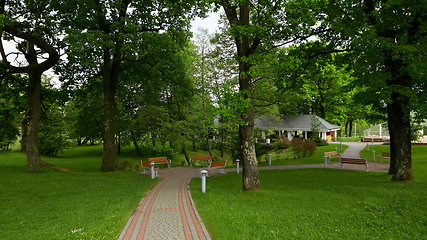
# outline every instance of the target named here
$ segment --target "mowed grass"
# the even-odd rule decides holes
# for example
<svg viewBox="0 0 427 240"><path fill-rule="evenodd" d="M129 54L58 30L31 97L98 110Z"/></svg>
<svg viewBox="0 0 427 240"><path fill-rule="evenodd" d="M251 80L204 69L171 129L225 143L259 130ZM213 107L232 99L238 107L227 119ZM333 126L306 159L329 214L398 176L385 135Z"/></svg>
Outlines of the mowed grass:
<svg viewBox="0 0 427 240"><path fill-rule="evenodd" d="M385 173L372 173L327 169L259 170L262 190L242 192L242 174L231 173L225 176L208 178L206 193L201 193L201 182L198 178L191 181L191 193L196 205L197 209L213 239L397 239L424 239L427 235L427 146L413 146L413 162L414 182L390 182L391 177Z"/></svg>
<svg viewBox="0 0 427 240"><path fill-rule="evenodd" d="M153 180L149 177L139 176L136 171L120 171L109 173L100 173L102 147L98 146L71 149L60 154L59 158L42 158L42 160L61 167L67 168L78 173L59 172L46 168L40 173L27 173L25 154L20 152L0 152L0 239L117 239L136 206L145 194L159 179Z"/></svg>
<svg viewBox="0 0 427 240"><path fill-rule="evenodd" d="M338 154L343 153L349 146L342 144L342 150L339 143L332 143L327 146L322 146L316 147L316 151L312 156L308 157L298 158L294 158L294 154L293 154L291 149L288 149L282 152L270 151L271 157L271 165L290 165L313 164L321 164L325 161L323 157L325 152L335 151L336 147ZM265 154L260 157L260 161L259 166L265 166L269 165L268 162L268 154Z"/></svg>

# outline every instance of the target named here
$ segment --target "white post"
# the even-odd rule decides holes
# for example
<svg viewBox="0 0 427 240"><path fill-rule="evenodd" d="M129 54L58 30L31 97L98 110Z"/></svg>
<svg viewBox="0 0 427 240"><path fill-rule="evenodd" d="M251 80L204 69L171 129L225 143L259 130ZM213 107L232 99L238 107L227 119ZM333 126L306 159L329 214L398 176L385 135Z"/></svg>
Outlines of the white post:
<svg viewBox="0 0 427 240"><path fill-rule="evenodd" d="M340 150L342 150L342 142L340 142Z"/></svg>
<svg viewBox="0 0 427 240"><path fill-rule="evenodd" d="M356 129L356 120L354 123L354 136L355 138L357 134Z"/></svg>
<svg viewBox="0 0 427 240"><path fill-rule="evenodd" d="M369 143L367 143L367 149L369 152Z"/></svg>
<svg viewBox="0 0 427 240"><path fill-rule="evenodd" d="M324 168L327 168L327 156L324 156Z"/></svg>
<svg viewBox="0 0 427 240"><path fill-rule="evenodd" d="M271 154L268 154L268 160L270 167L271 165Z"/></svg>
<svg viewBox="0 0 427 240"><path fill-rule="evenodd" d="M374 137L371 138L372 146L374 142ZM368 150L369 150L369 149L368 148Z"/></svg>
<svg viewBox="0 0 427 240"><path fill-rule="evenodd" d="M205 170L203 170L201 171L202 175L202 193L206 193L206 177L207 171Z"/></svg>
<svg viewBox="0 0 427 240"><path fill-rule="evenodd" d="M154 166L154 162L150 162L151 170L151 178L154 179L155 175Z"/></svg>
<svg viewBox="0 0 427 240"><path fill-rule="evenodd" d="M240 160L238 159L236 159L237 170L237 174L239 174L239 164Z"/></svg>
<svg viewBox="0 0 427 240"><path fill-rule="evenodd" d="M337 152L337 147L335 147L335 151Z"/></svg>
<svg viewBox="0 0 427 240"><path fill-rule="evenodd" d="M382 137L382 124L380 124L379 127L379 136Z"/></svg>
<svg viewBox="0 0 427 240"><path fill-rule="evenodd" d="M375 151L373 150L372 152L373 156L372 154L373 158L373 162L375 162Z"/></svg>

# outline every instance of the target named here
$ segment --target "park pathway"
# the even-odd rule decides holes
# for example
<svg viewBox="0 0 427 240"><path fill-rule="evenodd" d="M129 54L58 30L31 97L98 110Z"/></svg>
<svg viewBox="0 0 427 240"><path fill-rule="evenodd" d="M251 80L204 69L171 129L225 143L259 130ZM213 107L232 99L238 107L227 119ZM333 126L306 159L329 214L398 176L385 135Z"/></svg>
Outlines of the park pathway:
<svg viewBox="0 0 427 240"><path fill-rule="evenodd" d="M142 199L130 218L118 239L121 240L178 239L210 239L209 234L204 225L194 206L189 189L189 183L192 178L198 177L199 172L199 168L183 167L165 168L159 170L159 177L164 179L157 183ZM367 145L362 143L342 143L350 146L342 155L346 157L360 157L359 152ZM323 168L324 164L316 164L314 165L289 165L269 166L259 167L259 170L278 169L315 168ZM388 171L388 167L385 163L380 165L370 162L369 167L371 172L381 172ZM360 165L346 167L346 170L364 171L364 167ZM208 171L210 176L221 175L217 169L213 169ZM340 169L339 163L333 161L327 167ZM228 172L236 172L235 168L230 169L224 169ZM146 173L147 177L150 174Z"/></svg>
<svg viewBox="0 0 427 240"><path fill-rule="evenodd" d="M348 147L342 154L343 157L350 158L361 158L360 155L360 151L367 147L367 143L365 142L346 142L341 144L349 146ZM369 167L369 171L372 172L388 172L389 170L389 164L387 163L379 163L377 158L377 162L372 162L372 159L366 159L370 162L368 163ZM362 165L350 164L346 164L345 166L345 170L360 171L365 171L365 167ZM341 169L341 165L338 161L334 161L328 164L328 168ZM376 144L382 144L381 142L379 143L373 143Z"/></svg>

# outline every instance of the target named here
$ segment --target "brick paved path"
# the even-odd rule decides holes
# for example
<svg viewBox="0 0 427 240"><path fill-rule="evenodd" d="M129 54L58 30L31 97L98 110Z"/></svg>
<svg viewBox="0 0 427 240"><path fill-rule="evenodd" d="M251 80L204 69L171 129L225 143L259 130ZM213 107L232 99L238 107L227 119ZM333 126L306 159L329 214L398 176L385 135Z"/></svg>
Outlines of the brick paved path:
<svg viewBox="0 0 427 240"><path fill-rule="evenodd" d="M159 170L159 177L165 178L156 184L144 197L128 222L118 240L125 239L205 239L210 239L209 235L192 203L190 193L188 190L188 184L191 178L198 177L198 168L181 167L177 168L167 168ZM218 171L214 170L209 173L213 176L218 174Z"/></svg>
<svg viewBox="0 0 427 240"><path fill-rule="evenodd" d="M176 168L165 168L159 170L159 177L165 178L156 184L143 198L129 220L118 240L139 239L210 239L209 234L205 227L192 202L191 195L188 189L188 185L191 178L198 177L199 172L199 168L181 167ZM277 169L316 168L323 168L324 164L317 164L313 165L288 165L259 167L260 170ZM343 155L347 157L360 157L359 153L367 144L348 143L349 147ZM370 161L369 166L371 172L383 172L388 171L388 164L373 163ZM345 170L365 171L364 166L351 164L355 166L346 166ZM214 169L209 170L209 176L221 175L218 170ZM327 167L340 169L340 165L336 162L331 162ZM236 168L229 168L225 172L235 172ZM145 175L149 176L150 172Z"/></svg>

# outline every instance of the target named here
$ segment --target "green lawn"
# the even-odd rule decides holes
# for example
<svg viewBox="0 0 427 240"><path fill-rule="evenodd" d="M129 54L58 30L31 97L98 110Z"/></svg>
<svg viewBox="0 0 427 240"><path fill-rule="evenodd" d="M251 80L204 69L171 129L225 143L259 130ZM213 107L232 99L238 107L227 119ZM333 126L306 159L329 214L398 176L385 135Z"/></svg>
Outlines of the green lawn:
<svg viewBox="0 0 427 240"><path fill-rule="evenodd" d="M26 169L26 158L24 153L18 152L0 152L0 240L14 239L116 239L122 230L133 211L143 196L158 180L140 176L136 172L120 171L112 173L99 173L102 153L102 147L94 146L77 148L65 151L57 158L45 158L41 160L78 172L76 173L60 172L45 168L43 172L37 173L29 173Z"/></svg>
<svg viewBox="0 0 427 240"><path fill-rule="evenodd" d="M332 144L332 143L327 146L323 146L317 147L315 152L313 156L301 158L294 158L291 150L287 150L287 152L278 153L274 151L270 151L271 157L271 165L291 165L312 164L320 164L324 162L324 157L323 159L324 152L335 151L336 147L338 153L343 153L349 146L342 144L342 151L340 148L340 144ZM260 162L259 166L268 166L268 154L266 154L261 156L259 160Z"/></svg>
<svg viewBox="0 0 427 240"><path fill-rule="evenodd" d="M414 182L390 182L391 177L385 173L372 173L325 169L263 170L259 171L262 191L242 192L242 183L241 174L231 173L225 176L217 177L212 177L207 180L207 189L205 194L201 194L201 183L199 179L192 179L191 184L191 193L199 212L213 239L397 239L424 239L427 234L427 146L413 146Z"/></svg>
<svg viewBox="0 0 427 240"><path fill-rule="evenodd" d="M363 138L361 137L338 137L337 140L337 142L357 142L361 140Z"/></svg>

